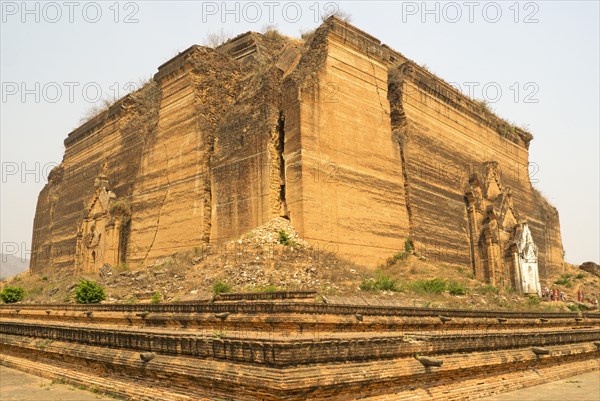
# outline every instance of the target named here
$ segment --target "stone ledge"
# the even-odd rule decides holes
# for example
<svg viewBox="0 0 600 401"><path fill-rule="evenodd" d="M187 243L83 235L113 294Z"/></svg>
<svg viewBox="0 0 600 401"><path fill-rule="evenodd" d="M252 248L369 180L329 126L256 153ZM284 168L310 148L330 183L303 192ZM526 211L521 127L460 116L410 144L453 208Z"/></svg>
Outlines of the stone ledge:
<svg viewBox="0 0 600 401"><path fill-rule="evenodd" d="M144 352L153 352L169 355L183 355L281 367L288 366L349 361L363 361L398 358L416 354L435 355L445 353L470 352L575 343L600 340L600 334L597 329L574 330L569 332L557 331L530 333L489 333L465 335L458 334L442 335L422 335L416 334L345 338L328 337L311 339L292 340L270 339L267 334L262 338L251 338L183 333L137 330L121 330L86 327L82 325L72 326L54 326L41 324L37 325L4 320L0 326L0 332L6 335L16 335L108 347L129 349Z"/></svg>
<svg viewBox="0 0 600 401"><path fill-rule="evenodd" d="M503 381L504 376L533 369L537 371L550 368L558 372L566 372L565 366L576 365L586 366L583 371L592 369L598 365L596 348L588 343L571 346L552 346L552 357L539 359L528 349L445 355L440 357L444 362L442 366L433 370L423 366L412 357L390 361L355 364L351 363L333 364L275 370L257 366L190 358L160 355L154 360L146 364L140 361L138 353L134 352L60 342L52 342L41 347L37 339L3 336L4 354L0 356L0 364L23 358L36 359L34 363L43 365L54 360L52 371L61 370L62 366L83 367L73 371L73 376L92 372L91 382L95 382L94 378L107 374L107 366L111 366L111 375L118 383L125 375L127 388L139 391L146 387L144 380L149 384L159 379L168 384L168 391L198 396L202 394L205 382L209 377L211 385L205 389L221 396L222 392L235 390L240 399L261 399L256 394L270 394L265 400L292 400L319 399L344 394L356 394L359 390L365 397L409 390L418 383L426 383L433 393L441 393L454 385L477 379L488 385ZM455 389L454 395L471 396L471 386L464 385ZM525 385L530 381L521 382L511 383ZM561 368L556 369L556 363L562 363ZM25 365L28 360L21 360Z"/></svg>
<svg viewBox="0 0 600 401"><path fill-rule="evenodd" d="M198 302L163 304L93 304L89 305L73 304L0 304L0 310L43 310L50 309L64 311L107 311L132 313L146 311L153 313L217 313L221 312L242 313L285 313L318 314L354 315L358 313L364 316L417 316L422 317L429 316L437 319L440 314L457 318L462 317L485 318L496 319L500 317L505 318L538 319L545 318L549 319L582 317L600 324L600 313L596 312L530 312L454 309L422 308L366 305L349 305L331 303L325 304L320 304L285 302L276 303L259 301L251 303L222 303Z"/></svg>

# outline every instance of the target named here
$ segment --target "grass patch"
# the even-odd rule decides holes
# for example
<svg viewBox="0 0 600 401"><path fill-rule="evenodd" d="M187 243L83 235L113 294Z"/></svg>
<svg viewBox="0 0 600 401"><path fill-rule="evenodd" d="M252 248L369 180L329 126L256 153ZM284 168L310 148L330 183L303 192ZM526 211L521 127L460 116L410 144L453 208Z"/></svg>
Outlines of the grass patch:
<svg viewBox="0 0 600 401"><path fill-rule="evenodd" d="M273 284L269 284L269 285L259 287L255 287L254 290L254 292L262 292L271 293L276 292L281 290L280 288Z"/></svg>
<svg viewBox="0 0 600 401"><path fill-rule="evenodd" d="M27 289L26 294L27 297L30 298L34 298L38 296L43 293L44 287L42 286L37 286L35 287L34 287Z"/></svg>
<svg viewBox="0 0 600 401"><path fill-rule="evenodd" d="M556 285L562 285L568 288L571 288L573 284L570 279L574 276L571 274L561 274L560 278L557 280L555 282Z"/></svg>
<svg viewBox="0 0 600 401"><path fill-rule="evenodd" d="M377 270L374 278L365 278L361 283L359 287L362 291L390 291L399 292L401 291L401 287L397 279L394 279L387 275L385 275L379 270Z"/></svg>
<svg viewBox="0 0 600 401"><path fill-rule="evenodd" d="M410 255L410 254L404 251L394 254L390 259L387 260L387 265L390 266L395 263L399 261L403 261L407 260Z"/></svg>
<svg viewBox="0 0 600 401"><path fill-rule="evenodd" d="M396 253L391 258L387 259L385 263L382 267L388 267L394 264L399 261L406 261L410 255L414 254L414 248L412 240L413 239L407 238L404 244L404 250Z"/></svg>
<svg viewBox="0 0 600 401"><path fill-rule="evenodd" d="M499 293L499 289L496 287L490 284L486 284L488 285L481 286L478 288L478 292L485 295L486 294L497 294Z"/></svg>
<svg viewBox="0 0 600 401"><path fill-rule="evenodd" d="M463 295L467 294L468 291L466 287L462 284L455 281L450 281L447 285L448 292L452 295Z"/></svg>
<svg viewBox="0 0 600 401"><path fill-rule="evenodd" d="M540 303L540 298L534 295L530 295L528 298L528 303L530 306L539 305Z"/></svg>
<svg viewBox="0 0 600 401"><path fill-rule="evenodd" d="M213 284L212 289L214 294L217 295L223 293L228 293L232 291L232 289L231 285L222 281L218 280Z"/></svg>
<svg viewBox="0 0 600 401"><path fill-rule="evenodd" d="M421 280L415 281L411 283L410 287L414 292L422 294L440 294L446 291L447 285L446 281L438 278L426 280Z"/></svg>
<svg viewBox="0 0 600 401"><path fill-rule="evenodd" d="M154 304L159 304L161 301L162 297L160 292L158 291L157 291L152 295L151 299L151 303Z"/></svg>

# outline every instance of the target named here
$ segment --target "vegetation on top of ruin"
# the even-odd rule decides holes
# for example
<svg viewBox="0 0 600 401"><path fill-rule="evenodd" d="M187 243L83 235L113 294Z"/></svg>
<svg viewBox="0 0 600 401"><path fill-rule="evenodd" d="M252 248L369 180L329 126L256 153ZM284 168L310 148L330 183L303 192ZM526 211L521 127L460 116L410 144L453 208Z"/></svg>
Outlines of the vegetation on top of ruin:
<svg viewBox="0 0 600 401"><path fill-rule="evenodd" d="M473 105L473 111L479 114L493 124L491 126L495 128L499 135L516 143L520 136L524 136L524 141L527 142L533 138L527 125L521 125L501 117L494 111L489 102L483 99L471 98L436 74L425 64L418 64L407 58L397 64L396 68L390 68L388 74L388 81L389 85L398 85L401 83L403 71L405 71L404 63L409 63L410 66L416 68L426 75L434 79L440 85L453 92L460 97Z"/></svg>
<svg viewBox="0 0 600 401"><path fill-rule="evenodd" d="M111 202L109 209L111 215L121 217L123 220L125 222L129 220L131 216L131 202L127 199L120 199L115 201Z"/></svg>
<svg viewBox="0 0 600 401"><path fill-rule="evenodd" d="M216 49L234 40L243 35L246 35L248 32L237 35L233 35L222 28L218 31L210 32L206 34L201 45ZM321 21L325 22L333 17L346 22L351 22L352 18L351 14L341 9L337 6L335 6L321 15ZM283 39L293 41L298 40L287 36L281 33L273 23L262 26L261 33L266 39ZM302 41L307 42L312 38L316 30L317 29L306 31L300 33L301 39Z"/></svg>
<svg viewBox="0 0 600 401"><path fill-rule="evenodd" d="M92 121L99 118L120 102L125 100L126 98L143 97L148 88L154 83L153 78L149 78L145 79L139 79L136 84L131 83L130 88L131 92L121 97L117 97L113 94L110 95L101 99L90 107L79 120L79 127L77 127L72 131L74 132L84 127L83 126Z"/></svg>
<svg viewBox="0 0 600 401"><path fill-rule="evenodd" d="M215 49L229 41L233 36L229 33L225 32L223 28L221 28L220 31L214 32L208 32L202 42L202 45Z"/></svg>
<svg viewBox="0 0 600 401"><path fill-rule="evenodd" d="M325 11L321 16L321 20L324 22L333 17L342 20L346 22L351 22L352 20L352 15L349 13L341 9L337 4L333 3L332 2L333 8L332 6L330 10Z"/></svg>

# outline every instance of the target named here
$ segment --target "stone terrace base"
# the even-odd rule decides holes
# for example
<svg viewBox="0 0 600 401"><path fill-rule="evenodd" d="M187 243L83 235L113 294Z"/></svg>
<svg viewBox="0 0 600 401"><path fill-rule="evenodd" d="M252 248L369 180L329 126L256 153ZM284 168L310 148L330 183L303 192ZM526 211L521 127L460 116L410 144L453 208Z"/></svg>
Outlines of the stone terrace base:
<svg viewBox="0 0 600 401"><path fill-rule="evenodd" d="M57 379L136 400L468 400L555 380L600 368L600 314L494 312L341 305L302 302L240 300L188 304L150 305L0 305L1 364L45 377Z"/></svg>

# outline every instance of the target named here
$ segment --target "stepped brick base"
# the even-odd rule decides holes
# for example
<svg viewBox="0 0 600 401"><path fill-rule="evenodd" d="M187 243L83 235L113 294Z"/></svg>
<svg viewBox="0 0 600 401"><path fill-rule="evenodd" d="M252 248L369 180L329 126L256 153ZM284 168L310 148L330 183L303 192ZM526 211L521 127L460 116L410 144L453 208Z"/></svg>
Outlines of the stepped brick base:
<svg viewBox="0 0 600 401"><path fill-rule="evenodd" d="M181 313L174 313L172 305L147 305L152 311L139 311L142 305L108 305L88 306L83 310L64 305L41 305L0 306L1 364L45 377L64 381L133 400L262 400L266 401L341 400L468 400L560 379L600 368L600 314L507 313L500 318L499 312L360 307L361 321L333 305L323 308L303 302L301 306L293 302L273 304L270 313L248 313L249 303L242 300L179 306ZM423 366L421 355L440 362L442 366ZM245 331L253 324L270 330ZM253 306L268 309L264 301ZM318 334L315 322L320 322Z"/></svg>

